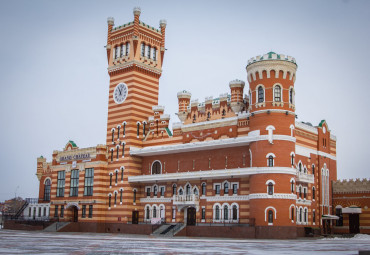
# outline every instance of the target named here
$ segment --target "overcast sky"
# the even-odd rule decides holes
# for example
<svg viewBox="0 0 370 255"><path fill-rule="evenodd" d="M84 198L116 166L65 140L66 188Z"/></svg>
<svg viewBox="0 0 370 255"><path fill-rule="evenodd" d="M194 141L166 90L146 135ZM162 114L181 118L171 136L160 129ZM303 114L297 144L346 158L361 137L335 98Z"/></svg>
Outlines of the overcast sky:
<svg viewBox="0 0 370 255"><path fill-rule="evenodd" d="M160 86L159 104L165 106L165 112L171 114L171 123L180 121L174 114L177 110L177 92L184 89L192 93L192 99L203 101L205 97L218 95L229 91L228 82L236 78L246 81L246 65L249 58L272 51L295 57L298 65L297 77L295 85L297 119L317 125L325 118L332 133L338 137L337 146L338 178L370 178L369 167L365 160L370 158L369 114L370 32L370 1L151 1L10 1L0 0L0 116L1 125L0 140L0 201L19 195L23 197L38 197L38 181L36 175L36 158L42 155L50 161L53 150L61 150L70 138L81 148L105 144L109 77L107 73L107 61L105 48L107 32L107 17L114 16L116 27L133 20L133 7L140 6L142 11L140 19L151 26L159 27L159 20L165 18L168 23L166 31L166 50Z"/></svg>

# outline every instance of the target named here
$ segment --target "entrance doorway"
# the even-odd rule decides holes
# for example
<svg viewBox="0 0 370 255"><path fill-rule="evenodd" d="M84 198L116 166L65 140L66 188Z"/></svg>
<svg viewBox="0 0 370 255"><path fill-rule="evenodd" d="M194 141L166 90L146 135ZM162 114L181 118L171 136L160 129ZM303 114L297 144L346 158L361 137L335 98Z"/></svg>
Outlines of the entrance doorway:
<svg viewBox="0 0 370 255"><path fill-rule="evenodd" d="M73 206L72 209L72 218L73 222L78 222L78 208L75 206Z"/></svg>
<svg viewBox="0 0 370 255"><path fill-rule="evenodd" d="M137 211L132 211L132 224L138 224L139 218L139 212Z"/></svg>
<svg viewBox="0 0 370 255"><path fill-rule="evenodd" d="M187 225L192 226L190 225L195 225L196 223L196 209L194 207L190 207L188 208L187 209Z"/></svg>
<svg viewBox="0 0 370 255"><path fill-rule="evenodd" d="M360 232L359 227L359 214L349 214L349 227L350 233L355 234L359 233Z"/></svg>

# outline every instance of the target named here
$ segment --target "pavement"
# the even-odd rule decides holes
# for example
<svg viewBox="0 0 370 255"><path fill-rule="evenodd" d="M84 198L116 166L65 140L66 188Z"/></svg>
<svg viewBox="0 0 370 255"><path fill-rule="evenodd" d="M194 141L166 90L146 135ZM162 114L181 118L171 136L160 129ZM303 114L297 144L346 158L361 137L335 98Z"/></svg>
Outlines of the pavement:
<svg viewBox="0 0 370 255"><path fill-rule="evenodd" d="M118 234L104 233L69 233L33 231L26 231L10 230L0 229L0 254L76 254L80 255L89 254L258 254L295 254L359 254L359 250L366 250L370 251L370 236L364 235L352 238L299 239L295 240L272 240L250 239L194 238L184 237L180 238L163 238L151 236Z"/></svg>

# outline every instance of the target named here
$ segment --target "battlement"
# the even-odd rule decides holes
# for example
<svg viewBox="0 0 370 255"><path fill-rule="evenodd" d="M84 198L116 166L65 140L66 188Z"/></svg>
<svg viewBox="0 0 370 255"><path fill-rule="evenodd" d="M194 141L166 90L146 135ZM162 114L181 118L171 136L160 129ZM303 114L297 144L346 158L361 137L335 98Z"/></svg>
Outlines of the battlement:
<svg viewBox="0 0 370 255"><path fill-rule="evenodd" d="M240 87L244 88L245 84L245 82L241 80L236 79L229 82L229 84L230 88L235 87Z"/></svg>
<svg viewBox="0 0 370 255"><path fill-rule="evenodd" d="M352 179L346 180L348 179L334 181L333 184L333 193L365 193L370 192L370 179L363 178L363 179L358 178L356 179Z"/></svg>
<svg viewBox="0 0 370 255"><path fill-rule="evenodd" d="M271 60L276 60L285 61L293 63L297 65L296 62L295 58L290 56L286 56L282 54L278 54L274 52L268 52L268 53L261 56L260 55L255 57L249 58L247 66L248 66L251 64L262 61Z"/></svg>
<svg viewBox="0 0 370 255"><path fill-rule="evenodd" d="M189 92L185 90L178 92L177 95L178 98L191 98L191 95L193 95Z"/></svg>

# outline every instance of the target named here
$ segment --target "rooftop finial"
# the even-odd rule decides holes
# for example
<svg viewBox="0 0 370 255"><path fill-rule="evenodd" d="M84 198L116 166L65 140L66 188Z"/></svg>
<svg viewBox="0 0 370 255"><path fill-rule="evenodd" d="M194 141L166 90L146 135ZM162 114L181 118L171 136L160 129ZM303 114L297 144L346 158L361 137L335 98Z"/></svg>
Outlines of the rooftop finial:
<svg viewBox="0 0 370 255"><path fill-rule="evenodd" d="M133 12L136 17L136 15L140 16L141 12L141 8L139 7L134 7Z"/></svg>
<svg viewBox="0 0 370 255"><path fill-rule="evenodd" d="M107 20L108 25L114 25L114 18L112 17L108 17Z"/></svg>
<svg viewBox="0 0 370 255"><path fill-rule="evenodd" d="M161 19L160 22L160 27L166 27L167 23L168 22L164 19Z"/></svg>

